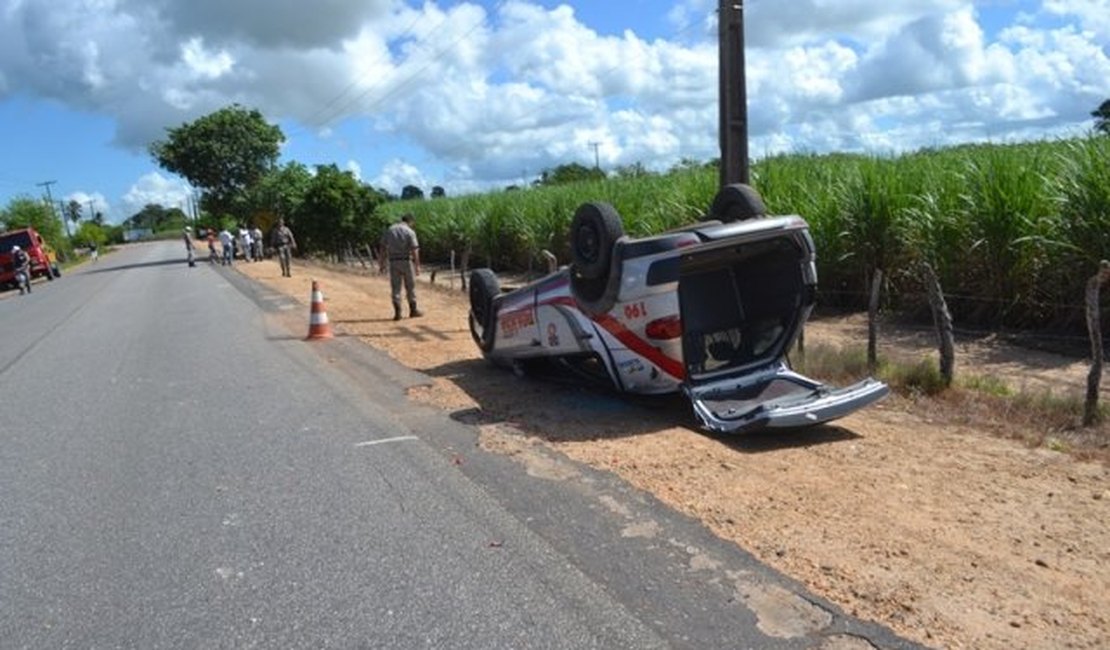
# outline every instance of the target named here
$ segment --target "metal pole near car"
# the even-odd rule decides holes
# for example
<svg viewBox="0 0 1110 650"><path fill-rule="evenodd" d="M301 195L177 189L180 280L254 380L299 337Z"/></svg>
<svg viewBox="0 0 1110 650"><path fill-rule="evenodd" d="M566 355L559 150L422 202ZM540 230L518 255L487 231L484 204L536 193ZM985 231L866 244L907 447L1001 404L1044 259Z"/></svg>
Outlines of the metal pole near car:
<svg viewBox="0 0 1110 650"><path fill-rule="evenodd" d="M720 0L718 9L719 29L719 134L721 154L720 169L720 187L735 183L749 184L746 90L744 44L743 0Z"/></svg>

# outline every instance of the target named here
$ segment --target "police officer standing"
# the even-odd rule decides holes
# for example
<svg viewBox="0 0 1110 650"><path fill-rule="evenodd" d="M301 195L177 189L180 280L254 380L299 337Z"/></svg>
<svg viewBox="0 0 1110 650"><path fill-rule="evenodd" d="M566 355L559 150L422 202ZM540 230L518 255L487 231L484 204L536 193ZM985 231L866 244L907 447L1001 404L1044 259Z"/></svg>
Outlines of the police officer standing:
<svg viewBox="0 0 1110 650"><path fill-rule="evenodd" d="M298 247L294 236L290 228L285 225L284 218L279 218L277 223L271 232L271 245L277 254L283 277L291 277L291 253Z"/></svg>
<svg viewBox="0 0 1110 650"><path fill-rule="evenodd" d="M412 228L414 217L410 214L405 214L398 223L391 225L383 235L381 248L382 252L379 265L381 272L385 272L387 262L390 274L391 294L395 321L402 319L401 298L401 287L403 282L409 305L409 316L414 318L424 315L417 307L415 288L415 276L420 274L419 244L416 233Z"/></svg>

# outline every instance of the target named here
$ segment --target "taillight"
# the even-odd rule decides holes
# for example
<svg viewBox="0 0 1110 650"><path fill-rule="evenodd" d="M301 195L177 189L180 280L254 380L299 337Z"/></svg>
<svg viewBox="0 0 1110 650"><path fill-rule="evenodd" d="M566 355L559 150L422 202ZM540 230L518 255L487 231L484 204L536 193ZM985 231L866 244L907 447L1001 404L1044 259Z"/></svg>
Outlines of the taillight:
<svg viewBox="0 0 1110 650"><path fill-rule="evenodd" d="M682 334L682 327L680 318L676 315L672 315L649 322L645 329L646 336L652 339L659 340L664 340L680 338Z"/></svg>

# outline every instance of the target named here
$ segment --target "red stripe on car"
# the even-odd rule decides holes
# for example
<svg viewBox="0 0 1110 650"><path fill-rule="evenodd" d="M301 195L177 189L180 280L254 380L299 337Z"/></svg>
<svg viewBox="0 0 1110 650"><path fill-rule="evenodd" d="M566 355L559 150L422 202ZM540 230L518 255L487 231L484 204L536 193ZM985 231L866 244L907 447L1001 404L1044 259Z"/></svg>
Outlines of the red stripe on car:
<svg viewBox="0 0 1110 650"><path fill-rule="evenodd" d="M668 374L682 381L685 377L685 370L681 362L665 355L657 347L642 339L611 315L605 314L591 318L631 350L643 357ZM545 300L541 304L559 304L577 308L577 304L572 297L560 296Z"/></svg>

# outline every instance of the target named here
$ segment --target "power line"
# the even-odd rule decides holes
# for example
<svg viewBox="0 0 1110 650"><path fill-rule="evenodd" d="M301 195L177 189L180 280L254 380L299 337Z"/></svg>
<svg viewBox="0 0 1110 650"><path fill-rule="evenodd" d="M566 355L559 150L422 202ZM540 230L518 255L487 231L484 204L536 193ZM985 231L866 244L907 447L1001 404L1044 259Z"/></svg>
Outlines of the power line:
<svg viewBox="0 0 1110 650"><path fill-rule="evenodd" d="M368 73L352 81L341 91L305 120L306 125L316 124L317 120L327 115L327 111L370 75ZM413 29L422 17L419 13L396 40L402 41L411 34ZM371 70L386 59L387 54L368 65L368 70ZM316 126L323 126L339 115L337 114L320 121ZM432 34L446 22L446 17L432 30ZM388 53L388 45L386 49Z"/></svg>
<svg viewBox="0 0 1110 650"><path fill-rule="evenodd" d="M376 107L406 88L414 81L418 79L420 74L443 58L445 54L461 41L467 37L482 25L484 21L483 17L457 38L438 51L421 67L395 85L393 89L367 106L366 110L368 111ZM335 118L345 110L368 95L378 88L373 86L368 88L341 107L325 124ZM500 0L490 13L496 13L509 0Z"/></svg>

